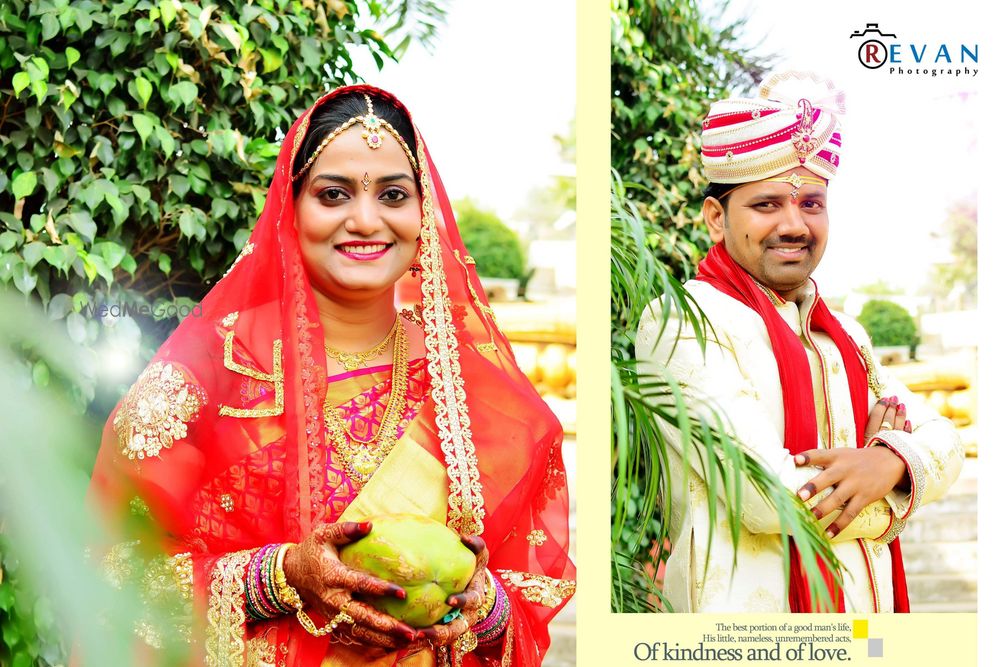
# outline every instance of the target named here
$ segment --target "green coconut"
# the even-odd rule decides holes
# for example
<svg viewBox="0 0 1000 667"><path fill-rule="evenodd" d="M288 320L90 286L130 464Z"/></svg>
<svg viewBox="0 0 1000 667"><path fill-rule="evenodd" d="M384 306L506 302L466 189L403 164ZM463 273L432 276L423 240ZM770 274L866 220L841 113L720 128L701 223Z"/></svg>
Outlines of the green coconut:
<svg viewBox="0 0 1000 667"><path fill-rule="evenodd" d="M340 548L340 558L344 564L401 586L406 592L406 600L385 596L365 595L363 599L376 608L416 628L431 626L440 621L452 608L445 602L451 595L463 592L469 584L476 568L476 558L472 551L463 544L458 534L447 526L431 519L416 515L396 514L371 517L372 530L366 537Z"/></svg>

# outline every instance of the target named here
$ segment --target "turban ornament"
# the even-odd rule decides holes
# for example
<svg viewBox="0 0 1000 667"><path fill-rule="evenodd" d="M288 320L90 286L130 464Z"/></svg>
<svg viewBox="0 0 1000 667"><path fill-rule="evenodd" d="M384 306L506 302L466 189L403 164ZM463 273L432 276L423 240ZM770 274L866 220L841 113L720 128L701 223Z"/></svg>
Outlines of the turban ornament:
<svg viewBox="0 0 1000 667"><path fill-rule="evenodd" d="M702 161L706 175L711 182L737 184L763 180L797 167L804 167L826 181L835 176L840 160L841 137L839 116L845 111L844 94L829 81L811 73L794 71L773 74L762 83L757 98L731 98L714 103L702 124Z"/></svg>

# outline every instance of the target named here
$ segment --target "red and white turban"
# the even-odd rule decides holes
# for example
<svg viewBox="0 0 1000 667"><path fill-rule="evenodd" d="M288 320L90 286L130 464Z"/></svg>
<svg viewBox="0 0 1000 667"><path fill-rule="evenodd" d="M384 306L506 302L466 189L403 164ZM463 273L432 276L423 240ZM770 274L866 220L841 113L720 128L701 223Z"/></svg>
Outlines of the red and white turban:
<svg viewBox="0 0 1000 667"><path fill-rule="evenodd" d="M702 124L702 161L707 178L712 182L726 184L758 181L800 166L804 167L828 181L835 175L840 161L841 137L838 115L842 115L845 109L843 92L836 89L832 82L810 73L793 71L773 74L762 83L757 98L731 98L714 103Z"/></svg>

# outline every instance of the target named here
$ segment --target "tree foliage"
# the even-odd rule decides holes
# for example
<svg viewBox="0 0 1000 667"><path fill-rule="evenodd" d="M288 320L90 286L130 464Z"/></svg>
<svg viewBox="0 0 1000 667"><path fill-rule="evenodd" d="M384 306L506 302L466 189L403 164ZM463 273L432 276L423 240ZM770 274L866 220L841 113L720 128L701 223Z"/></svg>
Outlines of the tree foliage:
<svg viewBox="0 0 1000 667"><path fill-rule="evenodd" d="M435 3L423 1L283 0L201 3L176 0L125 0L102 3L91 0L8 0L0 6L0 281L43 302L51 319L62 324L85 356L116 335L143 347L146 357L233 262L262 208L282 133L323 91L354 80L352 54L368 52L379 64L394 53L374 28L386 22L402 40L405 25L424 26L421 38L433 33L433 14L426 26L418 20ZM140 327L101 327L94 310L103 303L145 304L151 314L135 318ZM85 406L93 399L99 378L93 373L77 390L77 405ZM401 7L408 11L404 27L399 26Z"/></svg>
<svg viewBox="0 0 1000 667"><path fill-rule="evenodd" d="M953 262L935 265L929 290L932 295L945 300L957 294L959 307L975 307L978 291L978 259L977 228L978 211L976 197L971 197L957 202L950 207L941 234L949 239Z"/></svg>
<svg viewBox="0 0 1000 667"><path fill-rule="evenodd" d="M917 328L913 318L905 308L891 301L879 300L870 300L864 304L858 318L859 323L865 328L875 346L915 346L918 341Z"/></svg>
<svg viewBox="0 0 1000 667"><path fill-rule="evenodd" d="M678 278L688 278L711 244L706 229L700 224L701 192L707 181L699 170L700 125L711 101L723 98L733 89L746 88L762 79L768 63L737 44L740 23L718 28L707 19L697 0L630 2L626 0L612 1L612 167L618 171L623 181L643 186L629 195L641 216L662 232L649 241Z"/></svg>
<svg viewBox="0 0 1000 667"><path fill-rule="evenodd" d="M494 213L480 209L469 199L457 201L455 207L456 220L468 253L476 260L477 274L486 277L516 279L520 280L524 276L526 262L525 253L517 234L503 223Z"/></svg>

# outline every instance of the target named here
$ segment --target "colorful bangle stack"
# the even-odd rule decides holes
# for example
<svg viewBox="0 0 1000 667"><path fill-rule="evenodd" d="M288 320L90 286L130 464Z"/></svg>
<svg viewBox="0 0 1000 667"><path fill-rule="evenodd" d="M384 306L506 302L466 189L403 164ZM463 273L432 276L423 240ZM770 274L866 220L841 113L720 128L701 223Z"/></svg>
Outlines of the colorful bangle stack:
<svg viewBox="0 0 1000 667"><path fill-rule="evenodd" d="M290 544L271 544L258 549L247 566L244 580L246 595L246 608L249 618L255 620L264 620L290 613L294 613L301 604L295 591L288 585L284 575L283 566L284 555Z"/></svg>
<svg viewBox="0 0 1000 667"><path fill-rule="evenodd" d="M488 646L497 643L503 635L509 621L511 609L509 599L503 587L494 575L490 573L496 598L487 616L475 624L471 629L476 635L480 646Z"/></svg>

